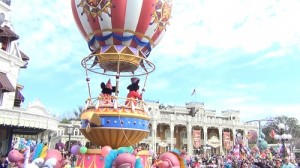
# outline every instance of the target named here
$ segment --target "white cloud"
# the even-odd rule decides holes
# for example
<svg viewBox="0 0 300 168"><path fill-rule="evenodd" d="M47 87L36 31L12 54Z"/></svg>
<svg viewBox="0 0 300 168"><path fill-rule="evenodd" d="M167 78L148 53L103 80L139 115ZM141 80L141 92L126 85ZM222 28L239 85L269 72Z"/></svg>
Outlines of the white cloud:
<svg viewBox="0 0 300 168"><path fill-rule="evenodd" d="M257 100L257 98L255 97L245 96L243 97L239 97L227 98L223 100L223 103L232 107L236 106L237 104L246 103L252 102Z"/></svg>
<svg viewBox="0 0 300 168"><path fill-rule="evenodd" d="M257 0L255 1L239 1L235 0L229 1L219 1L212 0L208 1L174 1L173 16L171 22L171 26L168 31L169 36L162 40L170 47L165 46L160 48L162 48L163 52L174 54L179 56L188 55L192 52L197 49L197 46L204 46L222 49L238 48L240 47L249 52L255 52L269 48L275 43L286 45L286 43L292 43L289 45L295 45L299 40L296 35L299 35L300 22L296 15L298 10L296 6L300 5L300 1L291 1L292 3L274 1L262 2ZM180 47L181 50L172 50L172 45L175 48Z"/></svg>
<svg viewBox="0 0 300 168"><path fill-rule="evenodd" d="M36 69L42 69L53 68L53 65L59 66L64 60L68 59L69 63L80 61L80 59L73 59L79 57L79 56L71 54L79 54L83 59L84 55L84 51L88 51L86 44L77 29L74 19L73 20L69 1L51 1L46 2L40 1L34 1L34 3L24 3L16 1L11 4L13 9L17 8L19 10L14 10L12 16L12 20L17 33L21 36L20 41L20 48L33 59L30 60L30 65ZM82 42L82 45L78 49L74 43L78 41ZM81 51L82 55L75 52L76 51Z"/></svg>
<svg viewBox="0 0 300 168"><path fill-rule="evenodd" d="M252 84L242 83L236 83L238 84L234 84L233 87L233 88L246 90L247 89L255 90L258 91L266 88L265 87L263 84L257 83Z"/></svg>
<svg viewBox="0 0 300 168"><path fill-rule="evenodd" d="M288 51L284 49L280 49L276 51L273 51L265 55L266 58L270 58L283 57L288 56Z"/></svg>
<svg viewBox="0 0 300 168"><path fill-rule="evenodd" d="M267 91L265 83L269 80L250 82L246 80L254 76L239 76L235 74L248 74L252 67L275 65L274 60L278 65L283 59L288 61L291 56L299 59L300 39L300 29L299 10L300 2L296 0L282 1L273 0L269 1L254 0L248 1L232 0L228 1L210 0L200 1L190 0L180 1L174 0L172 19L164 37L154 49L149 58L157 67L156 71L149 75L146 87L147 95L162 99L166 102L184 102L186 97L181 94L190 95L191 88L195 88L202 100L207 101L213 108L225 110L229 108L241 110L242 119L258 118L267 115L276 115L285 109L292 112L299 111L299 105L281 105L277 103L262 105L266 102L255 93L250 91ZM79 93L75 91L87 90L84 71L80 64L81 59L89 53L86 43L79 32L73 18L69 1L33 1L29 3L24 1L12 1L13 10L12 19L16 32L20 37L20 47L30 58L28 70L30 74L22 73L29 84L34 85L35 80L44 81L52 80L59 75L68 74L62 79L68 82L54 81L63 84L74 82L70 85L62 86L65 92ZM100 92L99 83L109 77L102 76L91 76L91 87L94 96ZM122 89L122 95L126 95L127 79L122 79L120 83ZM264 94L271 101L274 90L269 87L270 92ZM236 84L232 84L233 80L240 81ZM190 82L185 82L195 80L196 85ZM292 78L286 82L295 82ZM85 100L86 96L77 96ZM298 88L290 88L291 92ZM275 79L272 75L267 78ZM62 110L64 106L56 108Z"/></svg>
<svg viewBox="0 0 300 168"><path fill-rule="evenodd" d="M245 105L238 105L234 107L237 108L240 110L241 119L244 121L252 120L257 119L263 119L271 117L281 116L283 115L296 118L300 121L300 116L295 114L300 111L300 106L299 104L285 105L268 104L260 105L247 105L243 104Z"/></svg>

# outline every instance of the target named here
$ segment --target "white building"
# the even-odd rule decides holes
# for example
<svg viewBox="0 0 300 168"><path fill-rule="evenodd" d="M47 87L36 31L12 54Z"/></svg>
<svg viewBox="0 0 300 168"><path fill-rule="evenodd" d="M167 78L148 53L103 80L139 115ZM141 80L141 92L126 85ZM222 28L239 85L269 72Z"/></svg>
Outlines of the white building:
<svg viewBox="0 0 300 168"><path fill-rule="evenodd" d="M166 151L172 148L176 148L181 149L185 148L189 154L204 153L206 152L220 154L226 154L232 146L235 139L236 134L239 133L244 137L244 143L248 145L247 135L248 131L253 130L258 131L258 125L244 124L239 117L241 112L232 110L224 111L219 115L214 111L205 109L204 103L187 103L186 106L169 106L165 107L157 102L147 102L148 107L151 117L151 123L149 128L150 132L149 136L139 143L146 148L152 149L158 153ZM80 121L72 121L72 124L60 124L57 133L59 139L68 146L68 141L74 142L78 141L84 145L89 141L80 133ZM228 145L226 150L224 144L224 139ZM225 131L227 138L223 137Z"/></svg>
<svg viewBox="0 0 300 168"><path fill-rule="evenodd" d="M10 15L11 9L9 0L1 0L0 3L0 154L6 154L10 149L11 143L13 136L18 136L27 139L35 139L33 140L41 139L47 142L48 138L48 132L56 131L58 127L58 119L50 115L42 104L38 100L29 104L27 108L22 108L22 102L24 101L24 97L21 93L23 86L18 83L20 69L26 68L29 57L24 54L19 48L18 42L19 36L14 32L12 24L10 21Z"/></svg>

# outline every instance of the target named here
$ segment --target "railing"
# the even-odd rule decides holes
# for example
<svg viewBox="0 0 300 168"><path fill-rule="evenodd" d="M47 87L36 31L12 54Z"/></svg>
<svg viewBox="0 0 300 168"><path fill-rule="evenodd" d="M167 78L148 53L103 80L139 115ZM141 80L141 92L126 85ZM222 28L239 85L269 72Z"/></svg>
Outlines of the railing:
<svg viewBox="0 0 300 168"><path fill-rule="evenodd" d="M148 107L144 101L132 98L128 98L118 97L110 95L104 94L100 94L99 97L88 99L87 99L85 107L85 109L91 108L95 108L97 109L101 107L114 107L115 109L120 108L131 108L131 110L135 111L135 109L143 109L146 113L150 112L148 111Z"/></svg>
<svg viewBox="0 0 300 168"><path fill-rule="evenodd" d="M185 104L187 105L204 105L204 102L189 102L187 103Z"/></svg>

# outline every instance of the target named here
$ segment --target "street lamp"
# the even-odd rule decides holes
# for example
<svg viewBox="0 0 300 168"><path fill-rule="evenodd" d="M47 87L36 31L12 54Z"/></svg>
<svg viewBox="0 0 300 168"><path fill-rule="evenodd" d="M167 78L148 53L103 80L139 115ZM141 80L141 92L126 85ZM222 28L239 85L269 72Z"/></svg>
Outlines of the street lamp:
<svg viewBox="0 0 300 168"><path fill-rule="evenodd" d="M49 131L48 134L48 145L50 149L50 144L52 136L53 136L53 132L51 131Z"/></svg>
<svg viewBox="0 0 300 168"><path fill-rule="evenodd" d="M73 132L73 127L69 126L68 125L68 129L67 132L69 136L68 150L70 151L71 145L71 141L70 143L71 139L71 135Z"/></svg>
<svg viewBox="0 0 300 168"><path fill-rule="evenodd" d="M285 133L286 129L286 128L284 124L280 123L281 124L277 124L279 125L277 126L279 130L277 131L279 131L279 135L275 135L275 137L274 138L279 141L281 141L282 147L283 157L287 156L286 155L285 143L292 139L292 135L291 134L287 134Z"/></svg>

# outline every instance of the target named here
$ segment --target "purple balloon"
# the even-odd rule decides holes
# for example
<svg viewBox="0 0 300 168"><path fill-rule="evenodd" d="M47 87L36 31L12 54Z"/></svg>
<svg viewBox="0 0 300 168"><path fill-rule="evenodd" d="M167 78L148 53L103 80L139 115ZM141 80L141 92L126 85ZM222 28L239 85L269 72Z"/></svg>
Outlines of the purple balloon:
<svg viewBox="0 0 300 168"><path fill-rule="evenodd" d="M150 149L149 150L149 155L153 155L154 153L154 151Z"/></svg>
<svg viewBox="0 0 300 168"><path fill-rule="evenodd" d="M74 155L78 154L80 150L80 146L78 145L73 145L71 148L71 153Z"/></svg>

